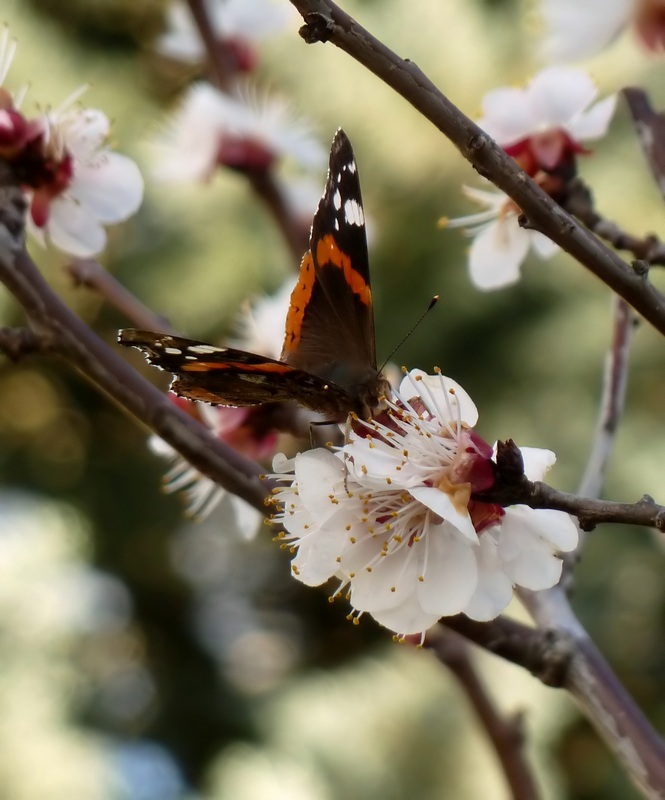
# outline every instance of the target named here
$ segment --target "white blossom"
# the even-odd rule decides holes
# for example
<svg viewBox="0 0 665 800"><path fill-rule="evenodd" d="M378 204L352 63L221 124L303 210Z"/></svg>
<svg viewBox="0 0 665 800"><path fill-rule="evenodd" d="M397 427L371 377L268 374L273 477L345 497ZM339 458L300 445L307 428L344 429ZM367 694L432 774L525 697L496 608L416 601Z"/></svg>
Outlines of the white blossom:
<svg viewBox="0 0 665 800"><path fill-rule="evenodd" d="M564 66L551 66L541 71L523 87L501 87L488 92L483 99L482 112L477 124L490 135L533 176L541 168L550 170L556 167L567 154L584 152L583 142L599 139L606 134L616 107L617 95L611 95L597 102L598 89L588 74L582 70Z"/></svg>
<svg viewBox="0 0 665 800"><path fill-rule="evenodd" d="M206 0L205 6L213 33L218 40L229 43L243 44L248 48L256 42L276 33L294 17L289 6L274 0ZM191 63L201 62L205 56L205 47L192 17L191 11L181 2L174 2L167 8L167 31L156 40L156 49L162 54L175 60Z"/></svg>
<svg viewBox="0 0 665 800"><path fill-rule="evenodd" d="M58 249L75 257L85 258L98 254L106 244L105 225L119 223L135 213L141 203L143 194L143 180L137 165L128 157L110 150L105 144L110 132L109 120L103 112L95 109L77 109L66 104L61 109L50 112L42 120L43 150L44 158L55 166L50 179L30 192L31 220L30 230L43 245L48 240Z"/></svg>
<svg viewBox="0 0 665 800"><path fill-rule="evenodd" d="M337 579L336 598L345 592L357 617L366 612L386 627L401 635L422 633L443 616L464 613L477 620L487 620L499 614L510 601L514 584L540 590L555 585L562 570L558 552L576 547L578 530L566 513L534 510L521 506L505 509L471 500L472 493L492 487L492 449L472 430L478 416L474 403L457 383L440 375L429 376L415 369L405 377L384 418L364 423L359 431L350 433L348 443L336 453L317 448L290 459L275 458L276 479L283 484L273 495L277 510L272 520L285 528L277 538L295 553L291 568L295 577L308 585L319 585L332 578ZM554 457L549 451L531 451L526 460L529 479L541 479Z"/></svg>
<svg viewBox="0 0 665 800"><path fill-rule="evenodd" d="M594 55L612 43L625 28L632 26L645 47L654 51L661 51L665 43L665 6L661 0L565 0L540 0L540 10L545 26L545 34L543 46L545 56L551 61L566 61L583 59Z"/></svg>
<svg viewBox="0 0 665 800"><path fill-rule="evenodd" d="M279 158L290 158L304 167L319 168L325 161L324 150L304 124L294 119L288 104L278 98L258 95L247 87L237 98L224 93L205 83L198 83L191 87L181 104L152 144L156 160L154 175L156 179L166 181L206 181L219 165L241 168L266 168Z"/></svg>
<svg viewBox="0 0 665 800"><path fill-rule="evenodd" d="M169 445L156 435L149 439L149 445L155 453L172 461L172 466L164 477L164 488L168 493L183 491L187 504L187 513L200 519L207 517L224 499L230 507L233 527L245 536L254 536L261 520L261 514L243 500L231 494L194 468ZM173 396L173 402L193 413L212 434L249 458L264 460L274 455L278 437L274 431L265 431L263 425L254 426L253 423L262 412L261 408L216 406L187 400ZM237 321L238 336L233 346L273 358L279 358L287 312L294 281L288 280L274 296L261 297L243 309Z"/></svg>
<svg viewBox="0 0 665 800"><path fill-rule="evenodd" d="M465 186L462 191L470 199L486 209L481 212L452 219L443 218L439 223L442 227L463 228L472 239L468 254L468 268L471 281L479 290L490 291L512 285L520 279L520 267L531 249L542 259L549 259L560 248L542 233L521 227L518 222L519 210L507 195L498 191L487 191Z"/></svg>

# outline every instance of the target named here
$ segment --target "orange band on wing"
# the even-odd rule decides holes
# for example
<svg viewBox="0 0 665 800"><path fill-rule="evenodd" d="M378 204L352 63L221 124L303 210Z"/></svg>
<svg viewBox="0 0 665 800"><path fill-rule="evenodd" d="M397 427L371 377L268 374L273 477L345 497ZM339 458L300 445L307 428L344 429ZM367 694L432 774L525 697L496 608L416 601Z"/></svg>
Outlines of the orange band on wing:
<svg viewBox="0 0 665 800"><path fill-rule="evenodd" d="M260 364L248 364L240 362L228 361L223 363L215 362L193 362L182 366L180 371L185 372L208 372L214 370L219 370L223 371L236 370L245 374L254 372L260 374L269 373L284 374L289 372L293 369L289 365L271 362L264 362Z"/></svg>
<svg viewBox="0 0 665 800"><path fill-rule="evenodd" d="M311 252L308 251L304 256L300 267L299 278L290 298L290 305L286 321L285 332L284 353L292 352L297 346L300 340L303 321L307 306L311 298L315 279L315 270Z"/></svg>
<svg viewBox="0 0 665 800"><path fill-rule="evenodd" d="M317 244L316 253L317 261L322 267L327 264L331 264L343 270L345 282L359 298L363 304L367 306L371 305L371 291L369 285L361 274L353 268L350 257L339 248L333 235L327 234L321 238Z"/></svg>

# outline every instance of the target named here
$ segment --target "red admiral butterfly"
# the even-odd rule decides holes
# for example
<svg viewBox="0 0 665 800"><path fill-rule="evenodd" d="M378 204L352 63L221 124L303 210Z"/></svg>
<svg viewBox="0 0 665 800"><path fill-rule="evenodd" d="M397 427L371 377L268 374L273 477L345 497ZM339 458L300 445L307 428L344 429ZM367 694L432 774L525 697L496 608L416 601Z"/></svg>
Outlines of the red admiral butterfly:
<svg viewBox="0 0 665 800"><path fill-rule="evenodd" d="M357 167L349 139L340 128L333 139L326 186L313 220L308 251L303 257L297 284L291 296L281 357L278 361L240 350L217 347L207 343L148 331L126 329L119 332L119 344L140 348L151 364L174 374L171 390L184 397L220 405L247 406L271 402L292 400L335 421L342 421L352 411L364 420L370 417L390 387L376 366L374 322L364 215Z"/></svg>

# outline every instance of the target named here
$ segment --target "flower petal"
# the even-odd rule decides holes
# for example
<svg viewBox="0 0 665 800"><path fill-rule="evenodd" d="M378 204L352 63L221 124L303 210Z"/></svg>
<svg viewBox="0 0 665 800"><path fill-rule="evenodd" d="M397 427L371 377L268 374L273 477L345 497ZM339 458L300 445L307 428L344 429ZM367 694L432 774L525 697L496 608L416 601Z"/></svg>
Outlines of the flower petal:
<svg viewBox="0 0 665 800"><path fill-rule="evenodd" d="M548 127L556 128L560 127L565 128L568 122L587 108L597 95L598 89L588 73L582 70L566 66L555 65L542 70L529 83L525 90L535 118L540 121L540 129Z"/></svg>
<svg viewBox="0 0 665 800"><path fill-rule="evenodd" d="M478 419L478 413L477 408L470 396L462 386L447 376L437 375L429 375L421 370L415 369L410 371L402 380L398 392L403 398L410 400L419 396L431 414L443 423L450 422L455 423L462 422L471 427L475 425Z"/></svg>
<svg viewBox="0 0 665 800"><path fill-rule="evenodd" d="M507 508L503 519L501 529L505 539L501 545L508 546L509 537L515 529L519 527L534 537L538 537L548 542L550 548L565 552L573 550L577 546L579 535L577 526L568 513L551 509L531 509L525 506L519 505Z"/></svg>
<svg viewBox="0 0 665 800"><path fill-rule="evenodd" d="M52 204L49 219L46 227L48 238L59 249L68 254L78 258L86 258L100 253L104 249L106 242L106 235L105 230L88 208L78 203L70 196L62 195Z"/></svg>
<svg viewBox="0 0 665 800"><path fill-rule="evenodd" d="M617 95L613 94L594 104L591 109L582 113L570 122L567 128L572 137L577 140L592 140L600 138L606 134L610 123L616 109L617 99Z"/></svg>
<svg viewBox="0 0 665 800"><path fill-rule="evenodd" d="M441 518L453 526L472 543L477 544L478 538L467 508L462 511L456 507L450 495L446 492L432 486L416 486L409 490L411 495Z"/></svg>
<svg viewBox="0 0 665 800"><path fill-rule="evenodd" d="M505 572L515 583L528 589L537 590L548 588L556 584L560 577L562 565L561 560L555 555L554 550L571 550L576 546L578 538L577 528L568 515L562 512L547 510L535 510L522 506L515 506L507 509L502 520L499 537L498 551Z"/></svg>
<svg viewBox="0 0 665 800"><path fill-rule="evenodd" d="M501 87L488 92L483 99L483 115L476 123L491 136L503 147L509 146L521 140L534 131L538 124L538 120L533 116L533 109L524 90L511 87Z"/></svg>
<svg viewBox="0 0 665 800"><path fill-rule="evenodd" d="M532 481L537 481L542 480L556 461L556 455L550 450L538 448L523 447L519 448L524 462L524 472L527 478Z"/></svg>
<svg viewBox="0 0 665 800"><path fill-rule="evenodd" d="M629 20L633 9L633 0L555 0L541 0L541 7L548 32L545 47L547 58L553 61L576 60L592 56L612 41Z"/></svg>
<svg viewBox="0 0 665 800"><path fill-rule="evenodd" d="M324 519L335 511L337 507L331 500L336 488L343 484L345 469L342 460L323 448L313 450L297 455L295 461L295 479L298 485L298 492L303 505L311 513Z"/></svg>
<svg viewBox="0 0 665 800"><path fill-rule="evenodd" d="M70 192L81 203L85 204L101 223L119 223L135 213L142 201L144 184L143 179L136 163L122 154L107 151L99 154L93 163L77 166Z"/></svg>
<svg viewBox="0 0 665 800"><path fill-rule="evenodd" d="M532 246L539 258L546 260L550 258L560 250L560 246L539 231L531 231L530 242Z"/></svg>
<svg viewBox="0 0 665 800"><path fill-rule="evenodd" d="M480 537L480 548L476 552L478 567L478 577L476 590L464 610L465 614L471 618L480 621L486 621L494 618L503 611L510 602L513 595L513 585L511 579L505 574L498 552L496 539L488 532Z"/></svg>
<svg viewBox="0 0 665 800"><path fill-rule="evenodd" d="M424 546L427 550L424 573L418 579L416 591L423 610L440 617L459 613L465 609L476 588L478 575L476 552L477 548L472 546L445 524L427 526L426 539L419 541L418 546Z"/></svg>
<svg viewBox="0 0 665 800"><path fill-rule="evenodd" d="M387 609L382 609L371 612L371 616L378 622L390 630L402 635L417 634L424 632L438 622L440 615L436 614L429 614L423 610L415 594L414 592L400 604Z"/></svg>
<svg viewBox="0 0 665 800"><path fill-rule="evenodd" d="M345 518L336 519L334 525L330 525L325 528L317 528L317 519L304 513L297 513L288 519L288 529L291 533L299 523L302 537L298 545L298 551L292 562L293 573L296 578L303 583L310 586L318 586L337 574L339 570L339 556L347 545L349 535L345 528ZM287 528L287 518L284 523ZM347 516L346 521L352 518Z"/></svg>
<svg viewBox="0 0 665 800"><path fill-rule="evenodd" d="M520 267L528 252L530 241L528 232L520 227L516 216L509 216L490 224L474 238L469 251L469 272L472 283L478 288L486 291L500 288L516 283L520 276Z"/></svg>
<svg viewBox="0 0 665 800"><path fill-rule="evenodd" d="M398 552L380 558L380 550L366 546L370 544L367 540L358 547L352 546L357 551L358 563L365 565L354 574L351 583L351 602L355 608L374 614L376 611L395 607L404 603L413 592L419 575L422 571L421 562L422 551L405 545ZM369 565L368 553L372 558L374 564ZM344 567L348 566L345 560Z"/></svg>

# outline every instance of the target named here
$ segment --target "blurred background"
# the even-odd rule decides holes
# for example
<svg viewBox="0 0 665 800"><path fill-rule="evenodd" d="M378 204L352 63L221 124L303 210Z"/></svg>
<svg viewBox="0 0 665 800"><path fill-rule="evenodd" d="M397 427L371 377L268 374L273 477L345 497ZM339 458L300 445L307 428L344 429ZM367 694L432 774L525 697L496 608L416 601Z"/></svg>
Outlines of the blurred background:
<svg viewBox="0 0 665 800"><path fill-rule="evenodd" d="M147 433L66 365L50 358L29 358L16 365L0 359L0 796L17 800L333 800L393 800L508 796L493 755L452 677L428 653L397 645L367 617L356 627L344 619L348 609L290 579L288 559L263 529L251 542L234 535L230 508L224 503L204 522L186 521L182 498L161 491L166 463L147 448ZM325 150L339 125L353 140L369 219L379 362L388 355L436 292L441 304L401 347L396 360L412 367L440 367L469 391L480 409L479 433L489 441L512 436L519 444L552 448L559 458L550 482L572 492L581 476L595 425L602 367L611 327L609 290L567 256L527 261L517 287L482 295L467 280L464 236L437 228L437 218L474 212L459 190L463 183L479 186L479 178L447 141L400 98L333 46L305 46L296 13L280 34L263 42L257 79L308 120ZM149 143L196 70L169 62L152 47L164 24L165 0L3 0L0 16L20 43L11 73L12 85L31 84L24 108L56 106L84 81L91 84L83 102L110 115L117 148L138 161L146 177L146 199L137 217L113 229L103 263L124 285L189 336L222 342L242 301L275 290L297 267L272 220L239 174L218 171L206 185L156 185L150 178ZM541 66L536 57L537 23L519 0L344 0L343 7L399 54L412 59L467 113L477 115L483 94L498 85L523 82ZM665 726L664 553L660 540L644 530L603 527L592 535L577 573L573 606L629 691L658 728ZM524 711L529 753L547 799L612 800L637 796L568 698L503 662L479 654L480 667L501 709ZM645 324L636 333L626 409L606 487L606 497L634 502L646 491L663 503L663 341ZM621 104L611 131L580 168L596 194L598 210L636 234L663 233L663 208ZM589 64L603 95L632 83L647 89L656 108L665 108L664 65L646 56L629 35ZM61 256L34 249L33 254L58 292L109 342L127 321L91 291L73 286ZM6 291L0 290L1 325L21 325L24 317ZM164 376L146 368L145 374L165 387ZM324 169L312 179L323 190Z"/></svg>

